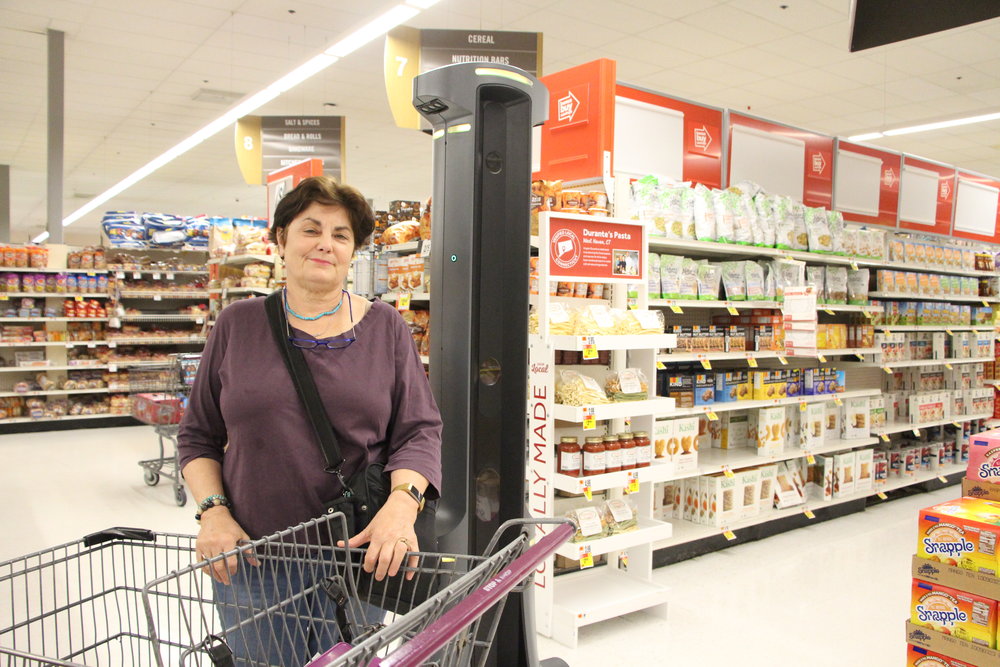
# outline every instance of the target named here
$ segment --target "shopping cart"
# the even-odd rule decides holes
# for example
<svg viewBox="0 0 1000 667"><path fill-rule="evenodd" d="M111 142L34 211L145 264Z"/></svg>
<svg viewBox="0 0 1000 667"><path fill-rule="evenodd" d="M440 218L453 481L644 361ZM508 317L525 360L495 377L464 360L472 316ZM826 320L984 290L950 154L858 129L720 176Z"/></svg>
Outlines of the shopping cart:
<svg viewBox="0 0 1000 667"><path fill-rule="evenodd" d="M132 397L132 416L146 424L152 425L158 438L159 454L156 458L138 461L139 466L144 469L144 482L150 486L156 486L163 476L173 482L174 498L177 505L182 507L186 504L187 496L180 473L177 449L177 437L185 399L183 395L167 393L139 393Z"/></svg>
<svg viewBox="0 0 1000 667"><path fill-rule="evenodd" d="M228 667L235 665L264 665L328 667L335 665L482 665L487 658L508 593L528 586L535 568L573 534L572 524L561 520L526 520L504 524L484 556L417 553L418 565L403 567L399 576L377 582L361 568L362 550L329 547L333 538L347 528L342 514L334 514L300 524L206 561L195 562L195 537L122 528L96 533L81 540L0 564L0 661L0 665L25 667L140 666ZM216 584L202 570L230 557L239 563L231 586ZM548 533L531 545L533 524L547 524ZM496 548L511 526L521 529L513 540ZM281 582L297 581L291 589Z"/></svg>

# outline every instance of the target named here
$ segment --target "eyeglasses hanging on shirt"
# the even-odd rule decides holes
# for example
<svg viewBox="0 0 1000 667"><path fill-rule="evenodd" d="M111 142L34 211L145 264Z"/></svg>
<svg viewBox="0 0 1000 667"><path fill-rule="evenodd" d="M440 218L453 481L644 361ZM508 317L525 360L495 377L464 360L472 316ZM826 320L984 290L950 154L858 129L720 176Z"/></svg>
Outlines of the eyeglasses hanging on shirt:
<svg viewBox="0 0 1000 667"><path fill-rule="evenodd" d="M350 336L337 336L327 340L319 340L312 338L305 339L293 337L291 333L287 316L285 319L286 332L288 341L294 346L299 348L306 349L324 348L329 349L343 349L350 346L356 340L355 324L353 318L353 309L351 300L349 295L347 296L351 325Z"/></svg>

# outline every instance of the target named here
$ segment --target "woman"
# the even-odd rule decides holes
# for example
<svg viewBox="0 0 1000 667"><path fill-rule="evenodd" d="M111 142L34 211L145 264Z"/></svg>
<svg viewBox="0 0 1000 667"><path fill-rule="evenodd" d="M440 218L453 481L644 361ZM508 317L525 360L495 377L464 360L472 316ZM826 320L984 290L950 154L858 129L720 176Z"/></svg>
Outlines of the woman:
<svg viewBox="0 0 1000 667"><path fill-rule="evenodd" d="M278 203L270 233L287 270L283 299L291 342L303 350L346 460L342 470L346 479L366 464L384 461L393 489L386 503L365 529L350 539L349 547L367 546L363 567L378 579L396 575L408 551L420 549L413 527L423 498L436 499L440 485L440 416L407 326L395 308L348 293L344 287L352 258L374 230L373 211L358 191L322 176L305 179ZM236 547L242 541L261 537L322 514L325 504L342 494L337 477L324 471L325 459L269 327L262 297L233 303L220 314L208 342L178 436L179 462L188 486L199 503L200 527L196 545L198 557L207 559ZM214 564L211 574L218 584L227 585L240 564L232 557Z"/></svg>

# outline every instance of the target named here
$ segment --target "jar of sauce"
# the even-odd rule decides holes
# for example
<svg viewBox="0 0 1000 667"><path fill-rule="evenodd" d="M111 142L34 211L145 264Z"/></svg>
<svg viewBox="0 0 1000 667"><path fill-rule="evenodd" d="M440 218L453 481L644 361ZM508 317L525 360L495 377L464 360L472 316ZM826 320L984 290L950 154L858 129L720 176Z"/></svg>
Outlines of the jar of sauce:
<svg viewBox="0 0 1000 667"><path fill-rule="evenodd" d="M565 436L560 439L558 450L558 464L557 468L559 473L570 476L577 477L581 475L582 462L581 449L575 436Z"/></svg>
<svg viewBox="0 0 1000 667"><path fill-rule="evenodd" d="M583 449L583 471L584 476L588 476L602 474L606 471L606 448L602 437L587 437Z"/></svg>
<svg viewBox="0 0 1000 667"><path fill-rule="evenodd" d="M621 446L621 470L630 470L636 468L636 460L635 443L631 433L627 432L618 434L618 438Z"/></svg>
<svg viewBox="0 0 1000 667"><path fill-rule="evenodd" d="M621 470L621 445L616 435L606 435L603 439L605 450L605 472L616 472Z"/></svg>
<svg viewBox="0 0 1000 667"><path fill-rule="evenodd" d="M637 468L650 466L652 457L652 444L648 432L635 432L634 437L636 457L636 466Z"/></svg>

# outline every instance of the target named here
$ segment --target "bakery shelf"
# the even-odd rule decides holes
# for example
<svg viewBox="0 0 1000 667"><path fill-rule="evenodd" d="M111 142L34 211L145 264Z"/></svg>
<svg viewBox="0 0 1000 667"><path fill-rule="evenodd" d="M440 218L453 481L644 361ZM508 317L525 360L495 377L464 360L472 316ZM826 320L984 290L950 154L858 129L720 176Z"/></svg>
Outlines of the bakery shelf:
<svg viewBox="0 0 1000 667"><path fill-rule="evenodd" d="M983 384L986 385L996 386L1000 386L1000 379L996 379L988 378L983 380Z"/></svg>
<svg viewBox="0 0 1000 667"><path fill-rule="evenodd" d="M548 340L556 350L577 351L583 351L585 346L589 344L595 345L597 350L622 350L659 349L674 348L677 343L677 336L673 334L650 334L648 335L602 335L588 336L566 335L550 335Z"/></svg>
<svg viewBox="0 0 1000 667"><path fill-rule="evenodd" d="M660 540L668 539L672 533L672 527L670 523L639 517L637 529L603 538L582 542L566 542L554 553L572 560L579 560L589 547L590 553L594 556L627 549L635 546L648 544Z"/></svg>
<svg viewBox="0 0 1000 667"><path fill-rule="evenodd" d="M126 337L109 339L108 343L114 343L118 345L159 345L182 344L203 344L208 338L199 336L193 336L191 337L164 337L160 338L146 337L127 338Z"/></svg>
<svg viewBox="0 0 1000 667"><path fill-rule="evenodd" d="M156 300L181 299L209 299L209 290L205 289L203 290L180 290L168 291L146 290L122 290L118 293L121 298L144 298Z"/></svg>
<svg viewBox="0 0 1000 667"><path fill-rule="evenodd" d="M151 360L122 360L108 359L108 367L129 368L152 368L156 367L161 368L170 366L175 362L171 359Z"/></svg>
<svg viewBox="0 0 1000 667"><path fill-rule="evenodd" d="M422 240L418 239L402 243L386 245L381 246L378 252L389 252L401 254L409 254L417 252L421 249Z"/></svg>
<svg viewBox="0 0 1000 667"><path fill-rule="evenodd" d="M101 413L103 414L81 415L68 415L57 417L40 418L22 417L0 419L0 425L26 423L54 422L55 421L72 421L94 419L121 418L132 416L128 414Z"/></svg>
<svg viewBox="0 0 1000 667"><path fill-rule="evenodd" d="M420 302L429 302L430 298L430 294L425 292L409 292L411 303ZM390 292L381 295L380 298L384 301L396 301L397 297L401 295L401 292Z"/></svg>
<svg viewBox="0 0 1000 667"><path fill-rule="evenodd" d="M128 390L113 390L105 387L99 388L92 388L68 390L56 390L34 391L23 392L5 391L0 391L0 398L17 397L27 397L50 396L66 395L89 394L123 392Z"/></svg>
<svg viewBox="0 0 1000 667"><path fill-rule="evenodd" d="M104 299L109 297L107 292L92 293L72 292L55 293L39 292L5 292L0 294L0 300L5 300L5 298L61 298L63 299L79 297L85 299Z"/></svg>
<svg viewBox="0 0 1000 667"><path fill-rule="evenodd" d="M208 316L208 313L196 314L188 314L166 313L161 314L148 313L127 315L120 317L122 322L190 322L203 323Z"/></svg>
<svg viewBox="0 0 1000 667"><path fill-rule="evenodd" d="M0 323L15 322L105 322L109 321L109 317L0 317Z"/></svg>
<svg viewBox="0 0 1000 667"><path fill-rule="evenodd" d="M660 415L674 410L676 403L674 399L657 397L653 399L621 402L590 406L573 406L558 404L552 405L552 417L557 420L579 423L584 422L586 410L593 410L594 420L622 419L646 415Z"/></svg>
<svg viewBox="0 0 1000 667"><path fill-rule="evenodd" d="M803 504L783 509L773 509L765 511L757 516L735 522L723 528L702 525L673 518L674 533L672 537L653 544L654 549L668 548L718 535L724 530L734 531L753 526L762 524L803 513L807 509L813 511L846 503L926 482L936 478L964 471L967 465L962 463L931 471L922 471L914 476L889 480L881 487L854 493L827 501L821 501L807 498Z"/></svg>
<svg viewBox="0 0 1000 667"><path fill-rule="evenodd" d="M38 366L22 366L0 367L0 373L9 372L32 372L57 371L76 370L105 369L109 368L107 364L94 364L92 365L60 365Z"/></svg>
<svg viewBox="0 0 1000 667"><path fill-rule="evenodd" d="M5 273L33 273L56 274L72 274L95 275L107 274L109 269L79 269L57 268L43 268L43 269L24 267L0 267L0 272Z"/></svg>
<svg viewBox="0 0 1000 667"><path fill-rule="evenodd" d="M957 415L950 418L936 421L919 424L914 424L907 422L892 422L881 428L872 428L872 436L880 436L906 432L939 426L991 418L993 415L993 412L967 415Z"/></svg>
<svg viewBox="0 0 1000 667"><path fill-rule="evenodd" d="M838 398L842 400L879 395L881 391L874 389L848 391L831 394L811 395L761 400L747 400L717 403L686 408L678 408L667 414L658 412L657 417L666 418L706 415L710 412L715 413L776 406L793 405L799 403L808 403L832 401Z"/></svg>
<svg viewBox="0 0 1000 667"><path fill-rule="evenodd" d="M657 355L656 361L666 363L678 363L708 361L745 361L749 359L775 359L784 355L778 352L768 351L755 352L751 351L740 351L738 352L679 352Z"/></svg>
<svg viewBox="0 0 1000 667"><path fill-rule="evenodd" d="M554 581L554 601L552 611L552 638L569 647L576 648L578 628L631 613L659 606L665 615L669 591L667 587L649 580L634 576L610 566L579 571L556 577Z"/></svg>
<svg viewBox="0 0 1000 667"><path fill-rule="evenodd" d="M113 273L117 279L124 279L129 276L136 278L145 275L151 275L155 281L160 276L165 279L169 280L176 276L207 276L209 272L206 270L185 270L163 269L109 269L109 273Z"/></svg>
<svg viewBox="0 0 1000 667"><path fill-rule="evenodd" d="M213 292L220 291L223 297L230 295L249 295L247 294L266 296L272 293L275 289L264 287L228 287L226 288L212 288L209 290Z"/></svg>
<svg viewBox="0 0 1000 667"><path fill-rule="evenodd" d="M943 324L939 325L879 325L874 327L875 331L891 332L943 331L995 331L996 327L992 325L952 325Z"/></svg>
<svg viewBox="0 0 1000 667"><path fill-rule="evenodd" d="M233 266L241 266L252 263L260 262L274 265L275 255L265 255L243 254L241 255L230 255L219 257L209 259L207 263L212 264L217 264Z"/></svg>
<svg viewBox="0 0 1000 667"><path fill-rule="evenodd" d="M53 341L31 342L0 342L0 348L16 348L35 347L62 346L67 348L80 346L95 347L108 345L108 341Z"/></svg>
<svg viewBox="0 0 1000 667"><path fill-rule="evenodd" d="M873 298L906 301L938 301L980 303L996 303L1000 300L996 297L969 296L955 295L944 295L934 296L907 294L902 294L883 292L870 292L868 297Z"/></svg>

